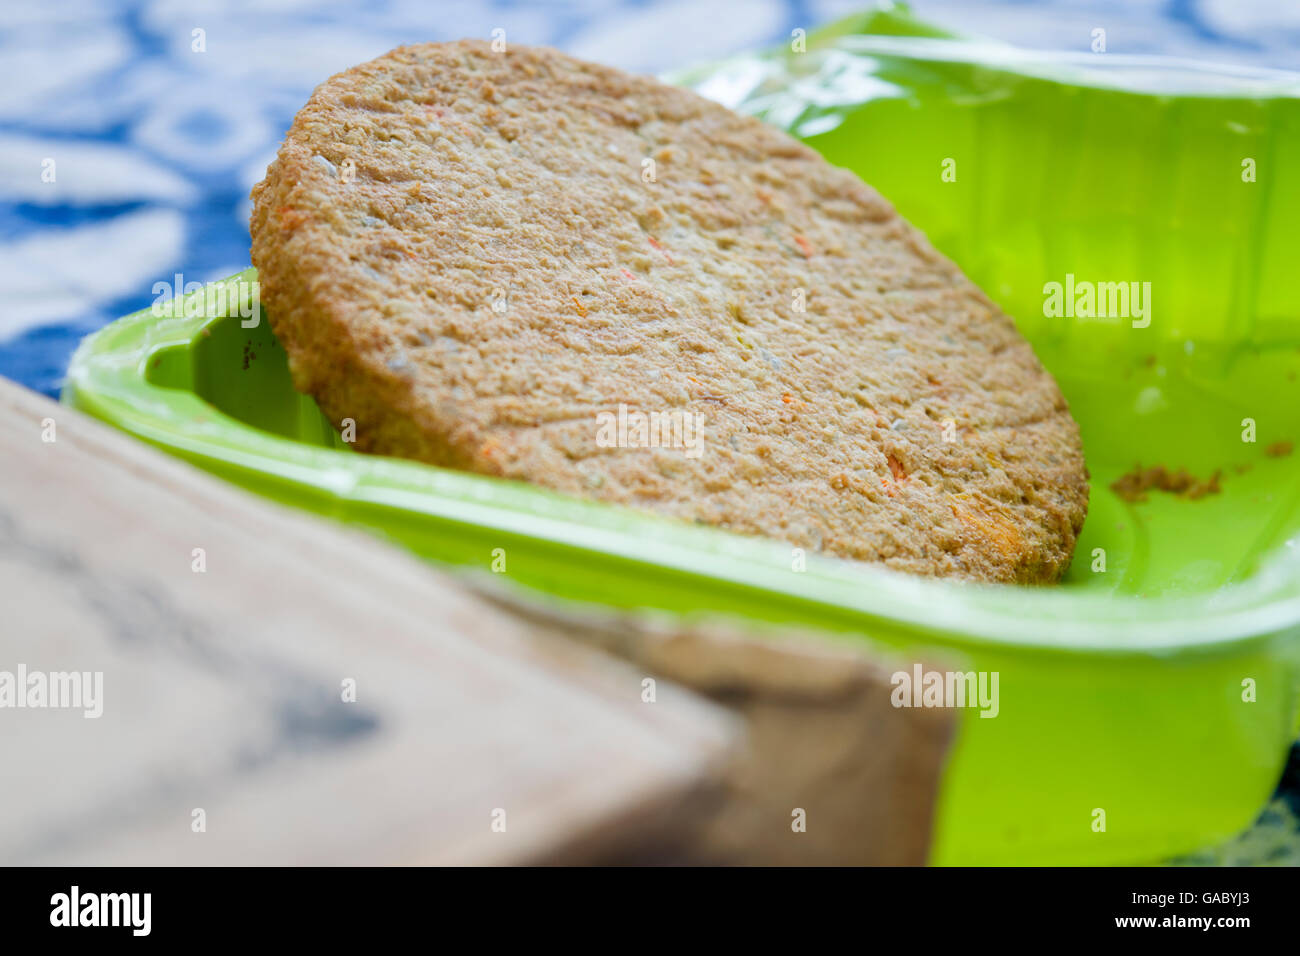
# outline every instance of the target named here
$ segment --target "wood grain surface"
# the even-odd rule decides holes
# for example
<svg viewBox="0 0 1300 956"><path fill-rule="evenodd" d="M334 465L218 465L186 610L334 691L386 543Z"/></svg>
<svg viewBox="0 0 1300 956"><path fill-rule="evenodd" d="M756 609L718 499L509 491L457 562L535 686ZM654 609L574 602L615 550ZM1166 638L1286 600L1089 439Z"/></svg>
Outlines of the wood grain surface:
<svg viewBox="0 0 1300 956"><path fill-rule="evenodd" d="M366 536L258 499L0 378L0 671L102 673L102 715L71 708L0 708L0 864L372 864L553 862L607 857L630 839L642 846L656 827L677 825L674 806L708 788L739 733L736 719L693 694L667 685L652 706L641 702L642 671L521 622L406 554ZM355 701L344 701L346 681L355 682Z"/></svg>

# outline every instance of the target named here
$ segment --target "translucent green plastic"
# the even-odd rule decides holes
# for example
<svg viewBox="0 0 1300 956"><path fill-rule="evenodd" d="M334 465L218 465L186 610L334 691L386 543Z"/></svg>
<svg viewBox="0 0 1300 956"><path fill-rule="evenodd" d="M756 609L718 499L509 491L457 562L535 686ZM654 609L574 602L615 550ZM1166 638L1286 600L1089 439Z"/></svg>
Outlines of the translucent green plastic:
<svg viewBox="0 0 1300 956"><path fill-rule="evenodd" d="M566 498L533 487L351 452L310 400L292 391L284 355L263 320L253 329L220 314L161 319L145 310L90 336L72 360L64 400L261 494L369 528L439 563L485 569L503 547L510 579L566 598L682 612L725 611L769 622L803 625L1000 675L1000 714L988 720L967 709L942 788L933 860L940 863L1150 863L1228 837L1248 825L1274 788L1300 713L1300 458L1278 443L1300 440L1300 294L1296 287L1300 209L1300 92L1290 76L1126 59L1047 57L941 37L897 14L849 20L811 38L807 51L748 56L677 78L788 129L876 186L1013 316L1059 381L1081 426L1093 480L1089 516L1070 575L1059 588L988 587L918 579L813 556L795 572L788 547ZM1151 282L1150 324L1044 315L1044 286L1069 275L1082 282ZM1125 503L1108 486L1137 462L1221 475L1221 492L1193 500L1153 490L1145 502Z"/></svg>

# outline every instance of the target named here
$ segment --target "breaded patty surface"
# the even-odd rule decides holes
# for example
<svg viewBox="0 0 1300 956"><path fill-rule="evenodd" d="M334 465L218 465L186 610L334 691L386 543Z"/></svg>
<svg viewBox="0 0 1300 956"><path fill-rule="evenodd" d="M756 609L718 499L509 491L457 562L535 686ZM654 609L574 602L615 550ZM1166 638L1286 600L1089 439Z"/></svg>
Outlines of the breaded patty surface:
<svg viewBox="0 0 1300 956"><path fill-rule="evenodd" d="M407 46L329 79L312 94L253 196L252 251L269 320L289 356L294 381L336 424L352 418L359 449L534 483L557 490L920 574L1004 582L1053 582L1066 570L1085 514L1088 488L1078 429L1057 386L1005 314L869 186L781 132L678 88L543 49L467 42Z"/></svg>

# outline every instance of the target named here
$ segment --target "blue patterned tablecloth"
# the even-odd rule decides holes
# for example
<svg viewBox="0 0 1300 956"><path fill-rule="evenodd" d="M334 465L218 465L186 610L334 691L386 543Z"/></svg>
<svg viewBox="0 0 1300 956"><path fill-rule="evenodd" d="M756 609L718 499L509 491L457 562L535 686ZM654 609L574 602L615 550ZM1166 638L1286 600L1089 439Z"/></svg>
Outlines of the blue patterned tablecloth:
<svg viewBox="0 0 1300 956"><path fill-rule="evenodd" d="M657 72L784 40L795 27L808 28L862 7L867 0L662 0L574 0L570 2L428 2L413 0L133 0L57 0L0 6L0 284L7 296L0 318L0 373L50 395L56 394L70 354L84 334L153 301L155 282L204 282L248 266L248 190L261 178L295 112L322 78L406 42L490 35L501 27L511 42L546 44L635 71ZM1093 28L1104 27L1109 51L1159 53L1300 70L1300 5L1268 0L1146 0L1036 3L975 0L913 0L920 17L954 29L1039 48L1087 49ZM1254 829L1229 845L1197 854L1190 862L1300 862L1300 760L1294 755L1279 794Z"/></svg>

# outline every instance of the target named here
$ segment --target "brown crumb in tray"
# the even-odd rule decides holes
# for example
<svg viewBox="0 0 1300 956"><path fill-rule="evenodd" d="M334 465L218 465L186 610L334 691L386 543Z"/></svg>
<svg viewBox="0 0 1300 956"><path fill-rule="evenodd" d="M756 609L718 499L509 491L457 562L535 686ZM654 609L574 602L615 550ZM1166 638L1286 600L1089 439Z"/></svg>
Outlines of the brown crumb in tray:
<svg viewBox="0 0 1300 956"><path fill-rule="evenodd" d="M1210 494L1219 494L1221 471L1217 470L1208 479L1203 481L1190 474L1184 467L1173 472L1161 465L1145 468L1139 464L1111 484L1111 489L1121 498L1130 503L1146 501L1148 491L1153 489L1171 493L1190 500L1196 500Z"/></svg>
<svg viewBox="0 0 1300 956"><path fill-rule="evenodd" d="M1270 457L1287 457L1293 452L1294 444L1290 441L1282 440L1271 444L1265 448L1265 454Z"/></svg>

